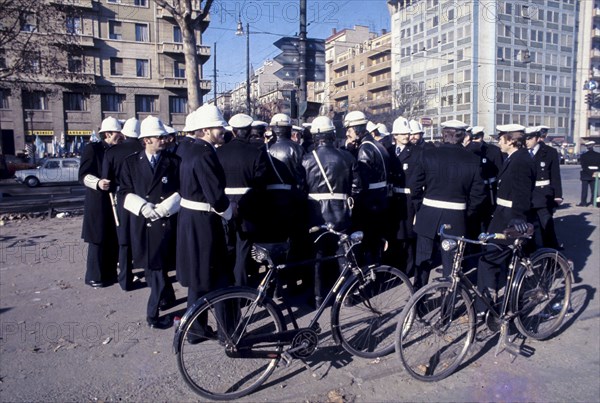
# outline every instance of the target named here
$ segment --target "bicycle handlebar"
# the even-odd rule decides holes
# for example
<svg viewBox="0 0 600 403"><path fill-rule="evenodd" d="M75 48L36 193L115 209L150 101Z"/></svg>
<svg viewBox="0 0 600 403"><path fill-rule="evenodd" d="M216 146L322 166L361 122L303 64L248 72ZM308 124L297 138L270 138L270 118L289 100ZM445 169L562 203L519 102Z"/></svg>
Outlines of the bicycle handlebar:
<svg viewBox="0 0 600 403"><path fill-rule="evenodd" d="M440 236L447 239L452 239L463 242L472 244L483 245L487 244L491 240L505 240L510 238L506 234L502 233L481 233L476 240L469 239L462 236L457 236L444 233L446 229L451 229L451 225L447 224L443 224L440 228L439 233Z"/></svg>

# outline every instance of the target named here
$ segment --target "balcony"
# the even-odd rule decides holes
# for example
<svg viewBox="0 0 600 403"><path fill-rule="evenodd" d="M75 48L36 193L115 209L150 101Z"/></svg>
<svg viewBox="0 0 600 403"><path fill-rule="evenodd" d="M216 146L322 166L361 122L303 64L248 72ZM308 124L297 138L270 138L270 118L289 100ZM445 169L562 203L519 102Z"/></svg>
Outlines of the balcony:
<svg viewBox="0 0 600 403"><path fill-rule="evenodd" d="M600 59L600 49L592 49L590 53L590 57L593 59Z"/></svg>
<svg viewBox="0 0 600 403"><path fill-rule="evenodd" d="M93 4L92 0L51 0L51 3L63 6L69 6L85 8L91 9L93 8Z"/></svg>
<svg viewBox="0 0 600 403"><path fill-rule="evenodd" d="M588 118L600 118L600 109L590 109L592 110L588 110Z"/></svg>
<svg viewBox="0 0 600 403"><path fill-rule="evenodd" d="M338 86L348 82L348 74L333 78L333 81L334 85Z"/></svg>
<svg viewBox="0 0 600 403"><path fill-rule="evenodd" d="M183 54L184 51L182 43L167 42L163 42L159 48L159 53L174 54ZM206 58L210 57L211 51L211 47L203 45L197 45L197 54L201 57L206 57Z"/></svg>
<svg viewBox="0 0 600 403"><path fill-rule="evenodd" d="M185 78L171 77L165 77L160 80L161 84L163 88L183 89L187 89L187 81ZM210 91L212 86L210 80L200 80L199 85L201 91Z"/></svg>
<svg viewBox="0 0 600 403"><path fill-rule="evenodd" d="M598 28L592 30L592 38L596 39L600 39L600 29Z"/></svg>
<svg viewBox="0 0 600 403"><path fill-rule="evenodd" d="M369 91L380 90L388 86L391 90L391 79L382 79L384 80L373 81L375 82L370 82L367 84L367 88Z"/></svg>
<svg viewBox="0 0 600 403"><path fill-rule="evenodd" d="M381 62L369 66L368 71L370 73L378 72L383 70L390 69L391 69L392 65L391 59L387 61Z"/></svg>
<svg viewBox="0 0 600 403"><path fill-rule="evenodd" d="M157 17L167 19L174 19L173 15L169 11L164 8L157 6ZM193 12L192 13L192 19L197 17L201 10L199 3L193 0L192 8ZM201 30L204 31L208 27L210 20L210 14L207 14L202 22L201 26Z"/></svg>

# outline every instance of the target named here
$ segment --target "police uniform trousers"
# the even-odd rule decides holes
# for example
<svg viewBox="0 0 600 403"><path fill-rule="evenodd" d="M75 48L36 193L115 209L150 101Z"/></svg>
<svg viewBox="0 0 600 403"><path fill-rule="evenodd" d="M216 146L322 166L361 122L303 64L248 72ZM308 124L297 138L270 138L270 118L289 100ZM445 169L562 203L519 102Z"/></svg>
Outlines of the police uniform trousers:
<svg viewBox="0 0 600 403"><path fill-rule="evenodd" d="M119 265L118 281L121 288L125 291L130 291L133 287L133 263L132 252L129 237L129 228L130 224L129 219L129 212L123 208L121 201L120 199L118 204L119 222L119 227L117 227L117 235L119 246L118 267Z"/></svg>
<svg viewBox="0 0 600 403"><path fill-rule="evenodd" d="M175 300L175 294L166 269L156 270L144 269L146 282L150 288L151 292L147 305L147 317L157 319L159 312L159 308L161 301L170 302Z"/></svg>
<svg viewBox="0 0 600 403"><path fill-rule="evenodd" d="M592 204L593 206L593 200L594 192L595 180L583 180L582 178L581 183L581 193L580 204L583 205ZM588 198L588 187L590 192L591 197L589 203L587 202Z"/></svg>
<svg viewBox="0 0 600 403"><path fill-rule="evenodd" d="M92 281L101 282L107 286L117 281L117 274L116 270L118 258L118 245L116 236L105 236L102 243L88 243L88 249L85 282L88 283Z"/></svg>
<svg viewBox="0 0 600 403"><path fill-rule="evenodd" d="M444 277L448 277L451 273L454 251L446 252L442 250L441 251L439 235L434 239L432 239L422 235L418 235L417 237L415 263L416 267L416 271L414 281L415 290L421 288L427 284L429 279L431 269L437 266L441 259L443 274Z"/></svg>
<svg viewBox="0 0 600 403"><path fill-rule="evenodd" d="M556 235L553 214L550 208L546 207L538 208L533 207L530 212L531 216L530 220L536 224L536 233L540 234L542 246L555 249L561 249Z"/></svg>
<svg viewBox="0 0 600 403"><path fill-rule="evenodd" d="M512 251L507 247L500 250L493 246L486 246L486 252L479 260L477 272L477 285L480 292L494 300L499 290L503 287L507 277L507 262L509 261ZM476 313L483 313L488 309L484 302L479 298L475 298L475 307Z"/></svg>

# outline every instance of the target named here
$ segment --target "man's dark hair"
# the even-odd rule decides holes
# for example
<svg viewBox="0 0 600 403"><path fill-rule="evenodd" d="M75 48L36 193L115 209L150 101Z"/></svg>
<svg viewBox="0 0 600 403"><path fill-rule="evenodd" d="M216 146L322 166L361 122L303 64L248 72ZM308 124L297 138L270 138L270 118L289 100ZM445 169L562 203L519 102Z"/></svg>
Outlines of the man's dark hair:
<svg viewBox="0 0 600 403"><path fill-rule="evenodd" d="M513 132L506 132L501 134L501 138L503 135L507 141L507 142L511 144L517 148L524 148L526 145L525 140L526 138L523 132L519 131L515 131Z"/></svg>
<svg viewBox="0 0 600 403"><path fill-rule="evenodd" d="M443 128L442 131L443 142L445 143L452 144L460 144L462 143L464 139L466 134L465 130L461 130L450 128Z"/></svg>
<svg viewBox="0 0 600 403"><path fill-rule="evenodd" d="M291 126L272 126L271 130L275 136L290 139L292 130Z"/></svg>
<svg viewBox="0 0 600 403"><path fill-rule="evenodd" d="M245 127L247 128L234 128L233 130L236 136L237 137L241 139L247 139L249 138L251 133L251 128L249 127Z"/></svg>

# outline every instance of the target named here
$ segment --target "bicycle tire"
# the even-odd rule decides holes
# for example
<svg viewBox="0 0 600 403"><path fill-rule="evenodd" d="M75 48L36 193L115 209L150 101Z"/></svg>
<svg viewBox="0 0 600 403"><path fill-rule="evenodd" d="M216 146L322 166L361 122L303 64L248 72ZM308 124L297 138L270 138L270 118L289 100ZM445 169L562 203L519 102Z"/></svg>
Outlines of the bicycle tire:
<svg viewBox="0 0 600 403"><path fill-rule="evenodd" d="M275 333L285 331L285 326L281 310L269 298L265 298L261 304L256 303L259 292L252 289L242 290L238 288L204 296L205 303L189 308L195 310L186 316L190 317L181 328L182 334L179 339L178 358L178 367L184 379L193 391L205 398L216 400L231 400L250 394L263 384L272 373L280 359L279 354L274 358L233 358L226 355L223 340L232 340L235 329L245 329L237 336ZM198 330L202 325L202 315L206 315L206 324L210 326L207 337L203 337L200 343ZM269 349L282 353L283 348L270 346ZM228 311L229 317L223 315L224 309ZM252 350L260 350L261 346L256 346ZM243 326L243 320L248 320L247 324ZM231 322L232 315L236 318Z"/></svg>
<svg viewBox="0 0 600 403"><path fill-rule="evenodd" d="M474 338L476 325L471 295L461 286L456 286L456 291L452 293L452 282L438 282L429 285L421 289L412 297L399 318L396 333L396 353L406 371L416 379L427 382L434 382L445 378L454 372L468 352Z"/></svg>
<svg viewBox="0 0 600 403"><path fill-rule="evenodd" d="M354 355L365 358L377 358L391 353L395 345L394 337L397 317L400 313L414 292L409 278L399 270L390 266L378 266L371 269L374 277L367 283L363 285L363 280L354 274L342 287L331 312L331 324L335 339L340 342L344 349Z"/></svg>
<svg viewBox="0 0 600 403"><path fill-rule="evenodd" d="M571 288L571 272L567 260L556 251L546 249L540 253L534 254L530 259L530 264L524 265L513 296L514 305L513 310L519 314L515 317L515 325L522 334L533 339L542 340L551 336L561 325L569 307Z"/></svg>

